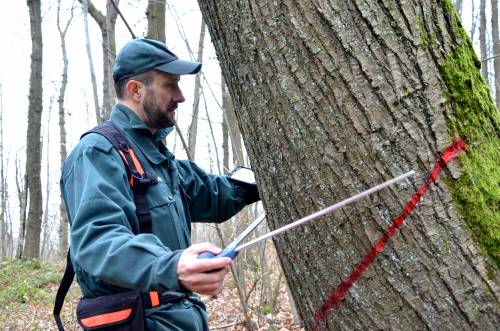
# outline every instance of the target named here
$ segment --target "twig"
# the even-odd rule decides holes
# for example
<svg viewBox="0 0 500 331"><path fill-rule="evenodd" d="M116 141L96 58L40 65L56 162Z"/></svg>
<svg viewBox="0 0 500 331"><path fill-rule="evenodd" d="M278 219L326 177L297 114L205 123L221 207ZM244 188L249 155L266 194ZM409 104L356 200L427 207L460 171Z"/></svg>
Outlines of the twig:
<svg viewBox="0 0 500 331"><path fill-rule="evenodd" d="M496 55L491 56L487 58L481 60L481 62L486 62L490 60L495 58L500 57L500 54L496 54Z"/></svg>
<svg viewBox="0 0 500 331"><path fill-rule="evenodd" d="M243 322L241 321L235 321L235 322L227 324L214 327L211 327L210 330L218 330L228 328L232 328L237 325L243 324Z"/></svg>
<svg viewBox="0 0 500 331"><path fill-rule="evenodd" d="M127 21L122 14L119 8L116 3L112 0L110 0L115 9L119 15L126 26L132 37L132 39L136 39L136 37L134 33L130 27Z"/></svg>

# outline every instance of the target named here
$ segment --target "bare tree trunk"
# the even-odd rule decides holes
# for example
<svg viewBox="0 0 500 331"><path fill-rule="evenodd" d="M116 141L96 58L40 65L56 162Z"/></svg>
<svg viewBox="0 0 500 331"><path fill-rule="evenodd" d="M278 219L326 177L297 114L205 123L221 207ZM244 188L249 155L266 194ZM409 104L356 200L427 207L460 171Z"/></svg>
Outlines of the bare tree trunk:
<svg viewBox="0 0 500 331"><path fill-rule="evenodd" d="M195 84L194 91L192 119L188 131L188 143L189 149L193 158L195 157L198 122L199 108L200 98L202 90L201 79L202 72L198 72L195 77ZM203 57L204 46L205 32L206 30L205 23L202 18L199 38L198 51L197 61L202 63Z"/></svg>
<svg viewBox="0 0 500 331"><path fill-rule="evenodd" d="M86 44L87 57L89 62L89 66L90 72L94 103L96 118L97 123L101 123L102 121L101 113L99 104L97 88L97 84L94 67L93 63L92 52L90 44L89 32L88 27L88 18L87 20L88 12L88 4L87 0L82 0L83 11L84 25Z"/></svg>
<svg viewBox="0 0 500 331"><path fill-rule="evenodd" d="M228 126L226 116L223 116L222 121L222 134L223 140L222 144L223 154L223 166L224 174L227 174L229 171L229 141ZM224 98L224 93L223 95L223 100Z"/></svg>
<svg viewBox="0 0 500 331"><path fill-rule="evenodd" d="M492 13L492 17L491 21L492 27L493 52L494 56L496 56L494 59L495 93L496 103L497 110L500 110L500 35L499 31L498 8L498 0L491 0ZM487 65L487 63L484 64Z"/></svg>
<svg viewBox="0 0 500 331"><path fill-rule="evenodd" d="M46 155L46 164L47 162L46 171L46 180L45 203L45 208L43 209L42 228L42 234L41 251L40 255L41 259L46 258L47 246L50 240L49 212L49 207L50 193L51 191L50 186L51 182L50 171L50 130L50 123L53 104L53 99L51 96L50 105L48 110L47 127ZM43 145L42 148L43 151Z"/></svg>
<svg viewBox="0 0 500 331"><path fill-rule="evenodd" d="M40 171L41 171L41 118L43 107L42 66L43 56L43 50L41 24L41 7L40 0L28 0L27 2L29 7L32 44L31 67L28 120L27 140L26 174L28 186L29 208L26 229L26 239L23 257L30 259L39 257L41 225L42 217L42 197Z"/></svg>
<svg viewBox="0 0 500 331"><path fill-rule="evenodd" d="M28 186L26 174L22 175L21 172L21 165L18 156L16 156L16 185L18 197L20 215L19 225L19 229L18 242L15 257L20 260L23 256L24 247L24 243L26 228L26 216L27 208L28 190Z"/></svg>
<svg viewBox="0 0 500 331"><path fill-rule="evenodd" d="M474 0L472 1L471 2L471 23L470 38L473 42L474 38L475 32L476 31L477 21L478 15L476 14L475 5L475 0Z"/></svg>
<svg viewBox="0 0 500 331"><path fill-rule="evenodd" d="M485 59L488 57L487 34L486 6L486 0L481 0L480 5L480 16L479 33L480 51L480 55L481 59ZM488 65L486 61L480 70L486 82L488 82Z"/></svg>
<svg viewBox="0 0 500 331"><path fill-rule="evenodd" d="M455 0L455 7L458 14L460 17L462 14L462 8L463 0Z"/></svg>
<svg viewBox="0 0 500 331"><path fill-rule="evenodd" d="M245 165L244 155L243 151L244 149L242 145L241 134L232 101L228 91L227 90L227 85L223 75L221 75L222 97L224 116L226 119L229 130L231 142L233 158L233 163L236 165Z"/></svg>
<svg viewBox="0 0 500 331"><path fill-rule="evenodd" d="M166 39L165 34L165 13L166 9L165 4L165 0L148 0L148 6L146 11L146 15L148 24L146 38L153 39L165 42Z"/></svg>
<svg viewBox="0 0 500 331"><path fill-rule="evenodd" d="M103 98L102 109L98 118L98 124L107 119L108 119L116 96L113 88L114 84L112 76L112 68L116 54L115 31L115 26L118 13L112 4L110 0L107 0L106 5L107 15L102 14L89 0L78 0L84 6L88 6L87 10L98 25L101 31L102 41L103 71ZM90 58L89 46L88 44L87 49ZM119 5L119 0L115 0L116 4ZM91 80L95 80L94 76ZM84 13L86 12L84 7Z"/></svg>
<svg viewBox="0 0 500 331"><path fill-rule="evenodd" d="M214 129L212 125L212 121L211 121L207 105L206 100L204 100L205 110L207 118L207 121L209 125L209 129L212 140L214 144L214 148L216 159L216 160L217 173L222 175L223 171L221 171L220 166L221 164L218 150L218 146L217 142L215 138Z"/></svg>
<svg viewBox="0 0 500 331"><path fill-rule="evenodd" d="M6 255L7 249L7 216L6 205L8 191L7 184L7 180L5 175L4 158L4 146L3 123L3 92L2 85L0 82L0 185L0 210L1 208L0 215L0 261L2 261Z"/></svg>
<svg viewBox="0 0 500 331"><path fill-rule="evenodd" d="M12 219L10 210L9 205L9 200L7 199L5 203L6 205L6 211L7 211L5 215L6 217L6 241L7 253L6 255L11 261L14 257L14 243L12 225ZM7 184L6 186L6 191L7 189Z"/></svg>
<svg viewBox="0 0 500 331"><path fill-rule="evenodd" d="M62 56L63 60L63 68L61 82L61 86L58 101L59 116L60 158L61 170L64 162L67 156L66 136L65 119L65 110L64 106L66 89L68 80L68 60L66 46L66 34L73 18L74 10L74 6L71 7L70 17L67 21L65 27L61 27L60 16L61 7L60 9L61 0L58 0L57 17L57 27L60 35ZM60 213L58 233L59 241L59 256L65 256L69 245L68 242L68 221L63 200L61 195L60 202ZM86 23L86 34L88 38L88 27Z"/></svg>
<svg viewBox="0 0 500 331"><path fill-rule="evenodd" d="M107 0L107 14L105 18L105 28L101 28L103 41L103 70L104 74L103 81L103 96L102 117L105 121L109 118L112 107L115 102L116 95L114 89L114 81L112 75L112 70L116 55L115 27L118 13L110 0ZM116 5L119 6L119 0L116 0Z"/></svg>
<svg viewBox="0 0 500 331"><path fill-rule="evenodd" d="M243 135L258 181L270 227L274 229L410 169L420 174L410 183L396 186L320 221L288 232L274 239L286 278L306 328L310 328L318 310L363 258L423 182L439 154L454 138L461 137L470 146L466 154L446 170L447 180L436 184L382 253L321 327L325 330L399 329L496 330L500 324L498 275L500 263L498 193L500 160L499 117L478 69L479 61L450 1L446 0L425 0L398 2L349 0L332 0L319 2L242 0L198 0L231 93Z"/></svg>

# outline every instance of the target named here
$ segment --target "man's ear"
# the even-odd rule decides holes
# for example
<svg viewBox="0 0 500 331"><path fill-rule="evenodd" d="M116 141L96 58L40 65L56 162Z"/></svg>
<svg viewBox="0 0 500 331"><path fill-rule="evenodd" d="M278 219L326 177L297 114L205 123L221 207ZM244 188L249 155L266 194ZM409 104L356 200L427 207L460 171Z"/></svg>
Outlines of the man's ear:
<svg viewBox="0 0 500 331"><path fill-rule="evenodd" d="M139 102L144 94L144 84L138 81L134 80L129 80L126 85L125 90L126 88L127 97L135 101Z"/></svg>

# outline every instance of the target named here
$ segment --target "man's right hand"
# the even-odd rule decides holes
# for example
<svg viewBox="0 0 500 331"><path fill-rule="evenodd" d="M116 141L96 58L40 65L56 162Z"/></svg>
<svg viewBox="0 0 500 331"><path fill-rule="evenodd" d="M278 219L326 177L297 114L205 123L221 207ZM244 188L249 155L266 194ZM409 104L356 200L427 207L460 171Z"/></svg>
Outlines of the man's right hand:
<svg viewBox="0 0 500 331"><path fill-rule="evenodd" d="M184 288L197 293L207 295L216 295L222 291L224 279L228 271L228 265L233 261L226 257L206 259L198 259L198 255L204 252L210 252L214 254L218 254L222 251L209 243L195 244L187 248L181 255L178 262L177 270L177 274L179 282Z"/></svg>

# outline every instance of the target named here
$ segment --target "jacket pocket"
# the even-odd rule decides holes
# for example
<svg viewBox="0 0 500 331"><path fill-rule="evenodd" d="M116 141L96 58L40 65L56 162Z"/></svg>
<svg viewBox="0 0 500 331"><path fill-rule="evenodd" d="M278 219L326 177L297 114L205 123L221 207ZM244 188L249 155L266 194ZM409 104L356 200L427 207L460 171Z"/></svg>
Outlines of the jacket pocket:
<svg viewBox="0 0 500 331"><path fill-rule="evenodd" d="M77 320L84 330L121 331L145 331L145 325L144 309L140 292L134 291L127 292L91 298L81 298L77 307Z"/></svg>

